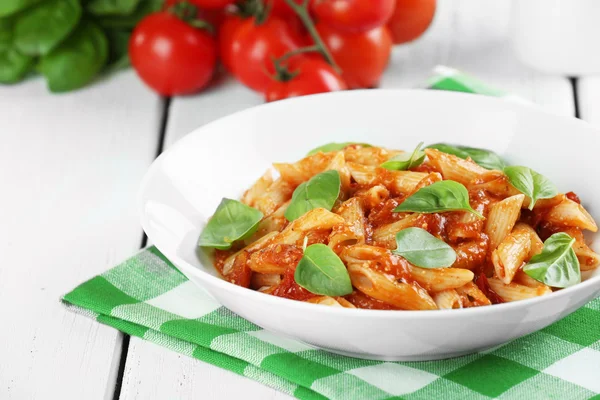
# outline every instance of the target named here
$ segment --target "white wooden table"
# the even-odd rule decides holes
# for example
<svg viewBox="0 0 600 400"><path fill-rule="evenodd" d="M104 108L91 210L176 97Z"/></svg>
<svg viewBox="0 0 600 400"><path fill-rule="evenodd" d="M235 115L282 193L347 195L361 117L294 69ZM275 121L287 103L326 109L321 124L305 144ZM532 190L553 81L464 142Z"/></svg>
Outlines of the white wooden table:
<svg viewBox="0 0 600 400"><path fill-rule="evenodd" d="M130 338L112 329L66 311L58 304L59 297L84 280L103 271L135 252L144 242L135 207L135 195L143 174L158 153L195 128L215 119L262 102L259 96L231 80L199 95L185 98L161 99L143 86L131 70L77 92L63 95L50 95L39 77L12 87L0 87L0 253L2 257L0 268L0 399L94 399L105 398L137 399L216 398L279 399L288 397L255 382L136 338ZM600 78L574 78L543 75L521 65L512 54L509 41L510 1L438 0L439 8L433 25L423 38L412 44L396 48L389 68L381 84L385 88L415 87L423 84L433 66L443 64L457 68L533 101L555 113L578 116L600 126Z"/></svg>

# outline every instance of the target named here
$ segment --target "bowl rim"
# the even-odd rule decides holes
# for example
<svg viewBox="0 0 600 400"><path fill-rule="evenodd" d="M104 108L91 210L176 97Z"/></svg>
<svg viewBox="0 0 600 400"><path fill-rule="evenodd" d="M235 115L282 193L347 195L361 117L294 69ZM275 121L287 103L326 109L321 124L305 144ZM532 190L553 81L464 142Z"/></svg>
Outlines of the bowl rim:
<svg viewBox="0 0 600 400"><path fill-rule="evenodd" d="M221 121L253 113L258 110L301 105L316 98L360 97L373 96L416 95L428 97L449 97L452 101L467 102L476 101L486 102L496 107L527 113L532 113L553 119L558 119L573 125L580 131L587 131L592 134L600 135L600 130L587 122L573 116L555 114L534 104L509 101L505 99L469 93L420 89L363 89L319 94L293 98L271 103L266 103L244 109L217 119L195 129L174 143L154 160L141 181L137 195L137 202L142 228L154 245L190 280L188 274L194 275L209 286L227 291L236 296L248 296L254 301L262 301L269 305L286 307L318 313L363 318L417 319L421 320L469 317L507 312L521 308L526 308L553 300L558 301L574 293L595 287L600 291L600 275L591 277L573 286L556 291L546 295L513 302L509 302L487 306L456 309L428 310L381 310L326 307L311 303L273 296L227 282L221 277L215 276L191 264L162 246L159 241L155 242L149 232L144 206L146 190L156 171L167 157L214 125L218 125ZM212 295L211 290L202 287L208 292Z"/></svg>

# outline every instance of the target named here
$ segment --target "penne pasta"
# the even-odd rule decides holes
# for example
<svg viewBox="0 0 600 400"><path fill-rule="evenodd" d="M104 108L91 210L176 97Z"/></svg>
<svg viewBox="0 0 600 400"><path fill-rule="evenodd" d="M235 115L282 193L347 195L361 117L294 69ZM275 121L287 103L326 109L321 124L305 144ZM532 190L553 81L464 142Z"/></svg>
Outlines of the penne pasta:
<svg viewBox="0 0 600 400"><path fill-rule="evenodd" d="M523 194L518 194L507 198L497 203L492 206L486 220L485 231L490 240L489 249L491 251L495 250L496 248L512 230L520 214L521 207L525 197Z"/></svg>
<svg viewBox="0 0 600 400"><path fill-rule="evenodd" d="M365 225L364 212L359 198L354 197L342 204L335 213L344 218L345 224L336 226L329 237L329 247L335 250L342 246L347 246L365 243Z"/></svg>
<svg viewBox="0 0 600 400"><path fill-rule="evenodd" d="M251 278L251 282L250 287L256 290L260 290L264 291L276 286L281 283L281 274L271 274L253 273Z"/></svg>
<svg viewBox="0 0 600 400"><path fill-rule="evenodd" d="M241 202L250 206L254 206L257 199L265 195L264 194L273 183L273 179L272 174L270 169L265 174L254 183L252 187L245 192L241 199Z"/></svg>
<svg viewBox="0 0 600 400"><path fill-rule="evenodd" d="M363 165L378 166L387 161L395 156L405 152L386 149L379 147L369 147L349 146L344 149L343 153L347 161Z"/></svg>
<svg viewBox="0 0 600 400"><path fill-rule="evenodd" d="M308 212L288 225L283 231L279 233L270 240L269 244L288 244L301 246L304 238L312 232L317 231L328 231L337 225L345 224L345 220L340 216L333 213L322 208L317 208Z"/></svg>
<svg viewBox="0 0 600 400"><path fill-rule="evenodd" d="M373 242L379 246L392 250L396 248L395 236L399 231L415 225L419 217L419 214L410 214L402 219L382 226L375 229L372 236Z"/></svg>
<svg viewBox="0 0 600 400"><path fill-rule="evenodd" d="M563 230L577 241L573 245L574 251L579 261L580 265L580 270L585 271L592 270L596 268L600 265L600 256L589 247L586 242L582 231L578 228L567 228Z"/></svg>
<svg viewBox="0 0 600 400"><path fill-rule="evenodd" d="M355 306L346 300L340 297L335 298L327 296L320 296L318 297L314 297L307 300L310 303L317 304L334 307L347 308L356 308Z"/></svg>
<svg viewBox="0 0 600 400"><path fill-rule="evenodd" d="M460 268L438 268L426 269L410 265L410 270L413 279L422 287L429 291L437 292L449 289L454 289L465 285L473 280L474 276L473 272L469 270Z"/></svg>
<svg viewBox="0 0 600 400"><path fill-rule="evenodd" d="M460 297L463 307L472 307L489 305L493 304L491 302L479 288L473 282L469 282L463 286L455 289L455 290Z"/></svg>
<svg viewBox="0 0 600 400"><path fill-rule="evenodd" d="M411 310L430 310L437 309L437 306L425 289L409 284L395 281L389 278L384 274L370 269L359 264L348 264L348 270L352 283L357 289L371 297L402 309Z"/></svg>
<svg viewBox="0 0 600 400"><path fill-rule="evenodd" d="M492 253L492 260L496 275L504 284L508 284L512 281L515 274L528 259L531 252L531 238L530 233L526 230L515 228L500 244Z"/></svg>
<svg viewBox="0 0 600 400"><path fill-rule="evenodd" d="M325 171L337 153L333 152L327 153L322 153L320 152L312 156L306 157L295 163L274 163L273 166L279 172L281 179L289 183L294 187L305 181L309 180L313 176L321 172Z"/></svg>
<svg viewBox="0 0 600 400"><path fill-rule="evenodd" d="M525 286L525 285L514 283L505 284L499 278L488 278L489 284L492 290L498 294L504 301L509 302L527 299L546 295L552 293L552 291L548 286L544 285L536 287Z"/></svg>
<svg viewBox="0 0 600 400"><path fill-rule="evenodd" d="M381 203L389 198L390 194L388 189L383 185L376 185L368 189L356 192L354 197L358 197L362 202L363 208L366 210L370 210L374 208Z"/></svg>
<svg viewBox="0 0 600 400"><path fill-rule="evenodd" d="M271 214L292 197L294 186L287 181L281 178L279 178L270 185L263 196L255 198L253 207L258 209L266 216Z"/></svg>
<svg viewBox="0 0 600 400"><path fill-rule="evenodd" d="M545 215L544 219L553 224L559 226L574 227L589 230L593 232L597 232L597 225L589 213L579 204L565 197L564 200L550 209L550 211Z"/></svg>
<svg viewBox="0 0 600 400"><path fill-rule="evenodd" d="M455 309L462 308L462 299L454 289L448 289L438 292L434 293L432 297L436 304L439 309Z"/></svg>
<svg viewBox="0 0 600 400"><path fill-rule="evenodd" d="M470 160L465 160L450 154L444 153L435 149L426 148L424 151L427 155L431 164L442 174L443 178L458 182L468 187L472 182L485 176L489 171Z"/></svg>

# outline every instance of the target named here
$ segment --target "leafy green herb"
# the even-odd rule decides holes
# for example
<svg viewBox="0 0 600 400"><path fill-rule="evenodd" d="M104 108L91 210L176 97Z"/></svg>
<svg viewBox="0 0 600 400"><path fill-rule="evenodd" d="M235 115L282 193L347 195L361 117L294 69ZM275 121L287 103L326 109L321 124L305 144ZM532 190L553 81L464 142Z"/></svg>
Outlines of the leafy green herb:
<svg viewBox="0 0 600 400"><path fill-rule="evenodd" d="M33 65L33 59L32 57L20 54L17 50L11 48L4 51L0 51L0 83L6 84L18 82L30 71Z"/></svg>
<svg viewBox="0 0 600 400"><path fill-rule="evenodd" d="M529 210L532 210L537 200L542 199L551 198L557 195L558 191L555 185L544 176L527 167L519 166L512 166L504 168L504 172L507 176L511 185L530 198Z"/></svg>
<svg viewBox="0 0 600 400"><path fill-rule="evenodd" d="M427 146L427 148L433 148L445 153L454 155L463 159L471 158L474 162L483 167L490 170L502 170L506 165L502 158L495 153L489 150L464 146L452 145L444 143L439 143Z"/></svg>
<svg viewBox="0 0 600 400"><path fill-rule="evenodd" d="M2 17L14 14L34 4L41 2L43 0L0 0L0 17Z"/></svg>
<svg viewBox="0 0 600 400"><path fill-rule="evenodd" d="M552 287L563 288L578 284L581 280L580 265L576 255L572 247L576 240L567 234L562 232L551 235L544 243L544 247L541 253L536 255L523 267L523 271L532 278L545 284Z"/></svg>
<svg viewBox="0 0 600 400"><path fill-rule="evenodd" d="M100 28L92 22L83 20L73 34L47 55L43 56L40 61L39 70L46 78L49 87L52 92L62 92L80 88L92 80L102 68L106 62L108 54L108 44L106 36Z"/></svg>
<svg viewBox="0 0 600 400"><path fill-rule="evenodd" d="M293 221L303 215L307 212L316 208L323 208L331 210L340 193L340 187L341 183L338 171L330 170L316 175L308 181L299 185L293 193L291 202L284 214L285 218L289 221Z"/></svg>
<svg viewBox="0 0 600 400"><path fill-rule="evenodd" d="M456 254L452 247L443 241L435 237L425 230L417 227L402 229L396 235L396 241L397 247L393 252L403 257L412 264L424 268L442 268L451 266L456 261Z"/></svg>
<svg viewBox="0 0 600 400"><path fill-rule="evenodd" d="M86 10L92 14L97 15L128 15L132 13L136 8L140 1L148 1L146 0L89 0L86 5Z"/></svg>
<svg viewBox="0 0 600 400"><path fill-rule="evenodd" d="M110 30L105 30L106 35L109 43L109 53L106 71L109 72L113 72L128 67L130 64L128 53L128 45L131 34L130 32L126 31L112 29Z"/></svg>
<svg viewBox="0 0 600 400"><path fill-rule="evenodd" d="M0 18L0 52L9 50L12 46L13 26L13 21L9 18Z"/></svg>
<svg viewBox="0 0 600 400"><path fill-rule="evenodd" d="M136 8L132 13L125 15L110 15L99 17L98 21L101 26L106 29L133 29L146 15L160 10L163 5L163 0L145 0L140 2Z"/></svg>
<svg viewBox="0 0 600 400"><path fill-rule="evenodd" d="M69 35L77 25L82 13L82 9L78 0L47 0L17 16L14 27L14 44L21 53L34 56L47 54Z"/></svg>
<svg viewBox="0 0 600 400"><path fill-rule="evenodd" d="M420 150L424 142L420 142L411 154L405 153L400 154L381 164L380 166L386 169L399 171L406 170L419 166L424 160L426 155L424 151Z"/></svg>
<svg viewBox="0 0 600 400"><path fill-rule="evenodd" d="M412 195L407 198L392 211L397 212L405 212L432 213L454 211L468 211L481 218L484 218L481 214L471 208L467 189L461 184L457 182L449 180L435 182L431 185L422 188Z"/></svg>
<svg viewBox="0 0 600 400"><path fill-rule="evenodd" d="M352 293L353 289L348 272L344 264L338 256L327 246L323 244L314 244L307 247L302 258L296 268L294 276L296 283L312 293L330 296L342 296Z"/></svg>
<svg viewBox="0 0 600 400"><path fill-rule="evenodd" d="M226 250L231 248L233 242L245 239L254 234L263 215L260 211L235 200L223 198L220 204L202 232L198 241L198 245L202 247L210 247L222 250Z"/></svg>
<svg viewBox="0 0 600 400"><path fill-rule="evenodd" d="M342 150L346 147L352 145L360 145L364 147L373 147L370 145L365 143L347 142L341 143L329 143L315 148L308 152L307 156L313 155L319 152L323 152L323 153Z"/></svg>

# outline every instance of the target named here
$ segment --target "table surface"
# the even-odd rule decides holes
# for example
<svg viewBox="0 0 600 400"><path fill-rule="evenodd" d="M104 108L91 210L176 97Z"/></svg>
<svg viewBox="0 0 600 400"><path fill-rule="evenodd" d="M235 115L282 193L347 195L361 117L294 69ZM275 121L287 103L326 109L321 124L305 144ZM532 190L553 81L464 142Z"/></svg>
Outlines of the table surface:
<svg viewBox="0 0 600 400"><path fill-rule="evenodd" d="M5 321L0 332L0 399L58 398L75 399L117 399L214 398L281 399L289 397L250 380L136 338L130 338L113 329L67 311L58 303L59 297L84 280L111 267L146 244L136 213L136 190L145 171L157 155L187 133L215 119L263 102L262 98L229 78L199 95L163 100L144 87L132 71L126 71L77 92L50 96L42 79L35 78L18 85L0 87L0 180L4 189L0 198L0 254L4 255L0 270L0 320ZM600 77L574 78L541 74L520 64L512 53L510 43L510 1L441 0L432 28L417 42L395 48L390 65L380 85L385 88L409 88L423 85L435 65L442 64L455 67L532 101L554 113L576 116L600 126Z"/></svg>

